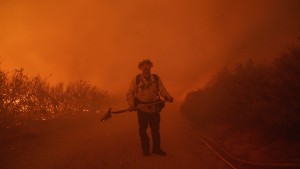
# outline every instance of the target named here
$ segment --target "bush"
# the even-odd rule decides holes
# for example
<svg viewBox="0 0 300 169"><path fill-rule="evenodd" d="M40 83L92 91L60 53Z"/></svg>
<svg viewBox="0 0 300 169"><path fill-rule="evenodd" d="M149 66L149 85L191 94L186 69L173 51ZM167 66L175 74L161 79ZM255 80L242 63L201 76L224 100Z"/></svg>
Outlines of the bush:
<svg viewBox="0 0 300 169"><path fill-rule="evenodd" d="M9 126L19 124L23 121L34 120L45 120L47 119L86 114L98 112L102 110L106 107L108 96L106 92L96 87L85 81L79 81L70 83L66 85L63 83L59 83L55 85L50 85L46 78L44 78L38 75L30 77L25 74L23 69L16 69L11 72L5 72L0 69L0 126Z"/></svg>
<svg viewBox="0 0 300 169"><path fill-rule="evenodd" d="M199 126L204 126L210 124L223 124L242 131L247 130L255 130L270 138L281 137L290 140L299 140L300 120L300 48L293 47L274 60L271 65L263 65L257 64L250 60L247 63L237 64L233 70L225 69L218 74L209 85L202 89L200 89L188 93L181 107L181 111L186 115L186 117Z"/></svg>

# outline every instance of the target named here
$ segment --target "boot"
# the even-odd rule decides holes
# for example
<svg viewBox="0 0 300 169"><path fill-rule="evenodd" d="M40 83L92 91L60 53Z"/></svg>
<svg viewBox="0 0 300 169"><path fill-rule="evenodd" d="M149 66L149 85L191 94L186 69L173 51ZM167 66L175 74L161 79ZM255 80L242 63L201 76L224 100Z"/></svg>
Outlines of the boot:
<svg viewBox="0 0 300 169"><path fill-rule="evenodd" d="M154 154L161 155L161 156L165 156L168 154L160 148L159 149L155 149L151 152Z"/></svg>

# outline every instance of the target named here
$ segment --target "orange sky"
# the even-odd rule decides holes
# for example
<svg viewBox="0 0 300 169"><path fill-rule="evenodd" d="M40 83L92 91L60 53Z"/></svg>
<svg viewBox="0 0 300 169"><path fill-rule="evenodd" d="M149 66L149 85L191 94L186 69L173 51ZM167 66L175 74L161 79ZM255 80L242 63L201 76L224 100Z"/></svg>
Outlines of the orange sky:
<svg viewBox="0 0 300 169"><path fill-rule="evenodd" d="M138 73L137 64L138 60L145 57L153 59L154 65L153 71L161 76L165 84L171 93L176 96L182 96L187 91L201 86L217 71L227 65L250 58L261 61L270 60L289 45L300 42L296 38L300 36L300 0L252 0L247 2L238 0L194 0L152 1L130 0L43 0L0 0L0 56L3 60L2 67L7 70L23 67L27 73L32 74L52 75L50 80L54 82L61 81L65 82L82 79L90 81L112 94L124 97L131 79Z"/></svg>

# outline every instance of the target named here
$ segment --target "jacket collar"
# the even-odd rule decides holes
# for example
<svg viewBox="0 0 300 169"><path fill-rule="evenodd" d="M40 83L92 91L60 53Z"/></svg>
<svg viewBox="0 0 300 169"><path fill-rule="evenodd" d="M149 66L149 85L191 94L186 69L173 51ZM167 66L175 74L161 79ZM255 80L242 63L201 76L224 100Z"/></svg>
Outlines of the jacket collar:
<svg viewBox="0 0 300 169"><path fill-rule="evenodd" d="M140 79L144 81L144 82L148 81L145 77L144 78L142 74L141 73ZM151 77L151 81L154 82L155 82L155 79L152 73L150 76Z"/></svg>

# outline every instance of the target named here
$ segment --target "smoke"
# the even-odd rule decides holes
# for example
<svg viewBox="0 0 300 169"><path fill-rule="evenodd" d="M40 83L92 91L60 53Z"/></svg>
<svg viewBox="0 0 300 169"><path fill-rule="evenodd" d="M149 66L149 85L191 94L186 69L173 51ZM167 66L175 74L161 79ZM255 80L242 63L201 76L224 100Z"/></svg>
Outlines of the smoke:
<svg viewBox="0 0 300 169"><path fill-rule="evenodd" d="M113 94L124 96L130 82L138 72L137 63L140 58L151 58L154 63L154 72L160 75L171 93L176 96L181 96L188 90L203 86L211 77L214 73L226 66L251 58L259 62L265 62L270 60L289 45L294 43L298 43L297 38L300 34L299 10L300 4L299 0L266 0L244 1L232 0L228 1L214 0L208 1L176 0L168 2L164 1L114 0L101 1L91 0L68 0L64 1L52 0L43 1L31 0L24 1L16 0L0 1L0 57L4 59L2 66L8 69L23 67L31 74L54 75L50 78L53 82L62 81L68 81L81 79L90 81Z"/></svg>

